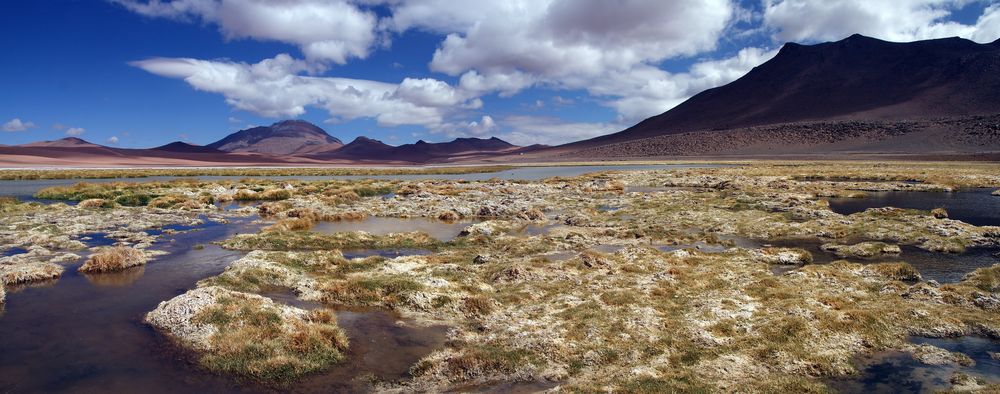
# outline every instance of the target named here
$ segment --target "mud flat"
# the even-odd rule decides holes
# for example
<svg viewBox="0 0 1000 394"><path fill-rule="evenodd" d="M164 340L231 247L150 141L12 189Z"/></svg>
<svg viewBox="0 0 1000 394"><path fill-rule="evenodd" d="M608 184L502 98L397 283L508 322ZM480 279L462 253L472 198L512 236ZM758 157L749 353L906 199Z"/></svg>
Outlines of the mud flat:
<svg viewBox="0 0 1000 394"><path fill-rule="evenodd" d="M61 186L36 192L35 197L82 202L76 206L5 201L0 226L0 266L7 278L21 278L28 268L59 272L58 280L10 280L0 324L0 344L10 356L1 361L0 391L132 389L235 391L539 391L548 390L648 392L691 391L817 392L892 389L916 391L974 388L997 391L1000 377L991 361L1000 343L1000 260L990 252L1000 247L1000 228L968 223L938 206L876 206L844 214L831 209L831 198L863 199L873 193L969 193L970 188L1000 187L999 166L922 163L796 163L753 163L739 167L624 169L536 180L372 179L317 179L182 180ZM75 270L92 254L120 245L157 254L145 265L95 276ZM174 306L196 304L203 313L162 313ZM911 371L929 371L930 380L914 386ZM252 335L232 337L233 325L255 328ZM108 331L121 339L108 351Z"/></svg>

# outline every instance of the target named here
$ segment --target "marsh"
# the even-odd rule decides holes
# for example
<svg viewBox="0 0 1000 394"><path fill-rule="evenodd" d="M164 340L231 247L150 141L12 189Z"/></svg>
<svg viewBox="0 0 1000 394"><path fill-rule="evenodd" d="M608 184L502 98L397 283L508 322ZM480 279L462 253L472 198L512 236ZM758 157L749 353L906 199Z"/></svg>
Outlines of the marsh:
<svg viewBox="0 0 1000 394"><path fill-rule="evenodd" d="M1000 166L981 164L959 165L912 163L878 164L893 180L863 178L876 163L752 163L736 166L664 166L607 168L543 179L211 179L155 180L75 185L78 179L31 192L46 202L4 199L0 221L0 269L7 295L0 321L2 391L178 390L217 391L365 391L388 392L476 390L767 391L859 391L887 385L913 391L948 389L952 381L995 388L1000 379L988 356L1000 350L1000 257L1000 228L958 219L995 215L990 205L947 206L886 204L841 213L829 200L852 196L860 202L875 190L920 196L948 189L960 199L973 188L1000 188ZM239 337L225 336L238 319L251 319L282 352L309 352L333 347L301 347L300 342L340 348L306 366L286 363L277 352L266 363L249 362ZM118 272L77 273L78 267L110 247L142 251L147 263ZM170 307L207 291L229 295L199 305L209 311L199 317L172 314ZM234 206L230 201L243 190L270 194L266 201ZM938 379L924 381L911 379L911 370L932 371ZM311 218L303 227L274 227L278 222ZM95 199L109 203L71 206L63 201ZM38 268L52 273L35 278L22 275ZM933 207L949 209L949 217L931 214Z"/></svg>

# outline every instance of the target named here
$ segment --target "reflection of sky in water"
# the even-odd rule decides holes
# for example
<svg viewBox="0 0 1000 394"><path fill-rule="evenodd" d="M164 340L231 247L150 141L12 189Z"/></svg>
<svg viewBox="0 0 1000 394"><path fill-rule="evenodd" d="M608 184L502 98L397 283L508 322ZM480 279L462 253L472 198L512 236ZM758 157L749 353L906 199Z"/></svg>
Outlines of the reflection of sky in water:
<svg viewBox="0 0 1000 394"><path fill-rule="evenodd" d="M1000 258L995 255L1000 249L992 248L978 248L968 250L964 253L945 253L931 252L912 246L901 246L902 253L898 255L888 255L867 259L840 257L833 253L822 249L821 245L825 242L837 242L812 239L790 239L788 240L775 240L763 242L775 246L801 248L813 253L813 264L823 264L838 260L846 260L863 264L883 262L907 262L919 271L925 280L935 280L942 283L951 283L959 281L968 273L978 268L991 266L1000 262ZM844 242L850 244L855 242Z"/></svg>
<svg viewBox="0 0 1000 394"><path fill-rule="evenodd" d="M849 214L863 211L868 208L883 207L892 207L912 209L929 210L941 207L947 210L950 218L978 226L995 225L1000 225L1000 197L990 195L994 189L988 188L967 189L952 193L944 192L866 192L869 197L861 198L829 198L831 209L835 212L843 214Z"/></svg>
<svg viewBox="0 0 1000 394"><path fill-rule="evenodd" d="M950 364L939 366L926 365L916 360L908 353L896 351L882 352L864 361L859 374L849 377L832 379L828 382L834 389L844 392L913 393L932 392L951 388L950 379L956 371L983 378L992 383L1000 383L1000 361L991 358L988 352L1000 350L1000 342L978 337L961 337L940 339L928 338L911 338L914 343L925 343L951 351L964 353L975 361L975 366L965 367Z"/></svg>

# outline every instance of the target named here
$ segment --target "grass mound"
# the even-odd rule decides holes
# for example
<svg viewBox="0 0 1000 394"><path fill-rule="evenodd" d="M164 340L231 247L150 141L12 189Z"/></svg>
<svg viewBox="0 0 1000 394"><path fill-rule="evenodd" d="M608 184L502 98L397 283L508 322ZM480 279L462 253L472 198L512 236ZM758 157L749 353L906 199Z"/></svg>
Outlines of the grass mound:
<svg viewBox="0 0 1000 394"><path fill-rule="evenodd" d="M214 371L263 380L283 381L325 368L342 360L348 345L347 337L337 324L333 314L325 310L308 311L275 303L266 297L211 286L196 289L163 303L146 317L146 322L171 335L184 345L199 352L199 363Z"/></svg>
<svg viewBox="0 0 1000 394"><path fill-rule="evenodd" d="M128 247L119 246L105 249L92 255L88 259L78 270L79 272L93 273L114 272L137 266L146 264L147 258L144 252L140 250Z"/></svg>

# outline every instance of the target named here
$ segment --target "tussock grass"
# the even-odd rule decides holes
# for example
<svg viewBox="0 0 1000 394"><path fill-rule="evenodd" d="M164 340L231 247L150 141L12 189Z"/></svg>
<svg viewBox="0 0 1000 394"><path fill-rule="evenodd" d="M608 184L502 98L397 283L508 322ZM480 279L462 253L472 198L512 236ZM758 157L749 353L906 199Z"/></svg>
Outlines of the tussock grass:
<svg viewBox="0 0 1000 394"><path fill-rule="evenodd" d="M264 380L283 381L325 368L342 360L349 343L345 333L339 328L333 315L325 310L312 311L303 321L286 319L274 305L266 305L256 298L224 297L218 303L200 312L194 319L195 324L209 324L215 326L218 331L210 338L211 350L200 357L201 363L211 370Z"/></svg>
<svg viewBox="0 0 1000 394"><path fill-rule="evenodd" d="M384 235L375 235L361 231L326 234L294 231L272 231L259 234L241 234L220 243L224 248L238 250L319 250L342 249L387 249L410 248L437 248L441 243L423 232L394 233Z"/></svg>
<svg viewBox="0 0 1000 394"><path fill-rule="evenodd" d="M147 258L144 252L138 249L122 246L107 248L91 255L83 265L79 267L78 271L89 273L99 273L120 271L129 268L146 264Z"/></svg>
<svg viewBox="0 0 1000 394"><path fill-rule="evenodd" d="M345 280L338 280L330 281L322 285L320 289L323 293L326 301L339 304L377 306L395 306L405 302L405 297L409 294L423 289L423 285L404 275L380 275L367 277L350 277Z"/></svg>
<svg viewBox="0 0 1000 394"><path fill-rule="evenodd" d="M90 209L102 209L113 208L117 205L112 201L104 199L95 198L93 199L87 199L80 202L77 206L81 208Z"/></svg>
<svg viewBox="0 0 1000 394"><path fill-rule="evenodd" d="M963 279L962 283L987 292L1000 292L1000 264L994 264L994 266L979 268L970 273Z"/></svg>
<svg viewBox="0 0 1000 394"><path fill-rule="evenodd" d="M268 189L258 192L247 189L240 189L233 195L233 199L237 201L273 201L289 199L292 195L289 190L279 189Z"/></svg>
<svg viewBox="0 0 1000 394"><path fill-rule="evenodd" d="M918 270L908 263L902 262L894 262L890 263L880 263L867 265L864 270L889 279L904 281L917 281L922 279L922 278Z"/></svg>
<svg viewBox="0 0 1000 394"><path fill-rule="evenodd" d="M0 280L2 284L11 285L34 282L56 279L62 276L63 266L52 263L42 263L34 262L23 264L6 264L0 265Z"/></svg>

